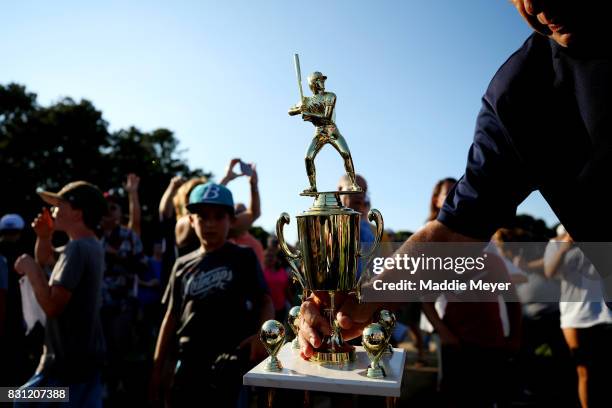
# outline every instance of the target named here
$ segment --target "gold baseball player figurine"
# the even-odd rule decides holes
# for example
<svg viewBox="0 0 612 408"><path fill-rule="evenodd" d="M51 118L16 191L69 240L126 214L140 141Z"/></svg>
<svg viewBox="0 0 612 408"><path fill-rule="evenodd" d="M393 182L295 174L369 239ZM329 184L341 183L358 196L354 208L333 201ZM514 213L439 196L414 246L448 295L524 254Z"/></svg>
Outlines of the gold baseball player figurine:
<svg viewBox="0 0 612 408"><path fill-rule="evenodd" d="M305 161L307 174L311 186L305 190L303 194L310 195L317 193L316 182L316 171L314 161L317 154L325 144L330 144L335 148L344 160L344 166L352 186L347 191L362 192L361 188L356 184L354 167L349 147L335 124L335 110L336 96L333 92L325 92L325 81L327 77L317 71L308 76L308 84L314 96L304 98L301 81L301 74L298 55L294 54L294 59L301 100L300 103L290 108L288 112L291 116L301 114L304 121L311 121L315 127L315 134L306 154Z"/></svg>

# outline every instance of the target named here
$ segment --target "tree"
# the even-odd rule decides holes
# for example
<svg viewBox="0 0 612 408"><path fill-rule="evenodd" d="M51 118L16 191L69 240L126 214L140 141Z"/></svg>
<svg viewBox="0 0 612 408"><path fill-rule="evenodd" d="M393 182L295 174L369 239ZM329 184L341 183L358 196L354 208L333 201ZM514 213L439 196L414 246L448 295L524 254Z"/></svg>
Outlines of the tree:
<svg viewBox="0 0 612 408"><path fill-rule="evenodd" d="M86 100L76 102L69 97L47 107L38 105L35 94L27 91L24 86L16 84L0 85L0 189L3 198L0 202L0 215L14 211L30 221L38 213L43 204L36 194L36 189L41 188L56 191L68 182L80 179L89 181L97 185L104 191L112 188L120 190L127 174L133 172L141 176L140 195L143 225L152 224L157 218L157 208L159 200L170 179L175 175L192 176L207 175L199 169L192 170L181 157L178 147L178 141L170 130L158 129L151 132L143 132L134 127L110 133L102 114L92 103Z"/></svg>

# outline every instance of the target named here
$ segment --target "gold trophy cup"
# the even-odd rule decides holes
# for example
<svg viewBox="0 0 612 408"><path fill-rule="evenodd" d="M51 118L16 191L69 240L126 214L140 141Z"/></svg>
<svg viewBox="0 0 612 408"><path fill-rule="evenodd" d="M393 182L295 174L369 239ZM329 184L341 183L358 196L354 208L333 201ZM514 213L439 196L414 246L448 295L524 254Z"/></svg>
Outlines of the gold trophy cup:
<svg viewBox="0 0 612 408"><path fill-rule="evenodd" d="M277 223L277 234L281 249L291 261L294 276L306 290L313 293L314 299L329 319L332 335L324 338L322 346L316 350L311 360L323 363L343 363L354 360L354 348L343 341L340 328L335 318L336 306L342 303L348 294L359 292L359 282L357 278L358 261L360 257L369 258L377 246L383 231L383 221L381 213L373 208L368 214L369 221L376 221L377 233L373 244L367 253L363 253L360 246L359 235L360 213L342 206L339 196L342 192L317 192L314 205L308 210L297 216L299 241L297 250L291 250L284 240L283 227L290 221L289 214L283 213ZM296 266L301 262L301 267Z"/></svg>

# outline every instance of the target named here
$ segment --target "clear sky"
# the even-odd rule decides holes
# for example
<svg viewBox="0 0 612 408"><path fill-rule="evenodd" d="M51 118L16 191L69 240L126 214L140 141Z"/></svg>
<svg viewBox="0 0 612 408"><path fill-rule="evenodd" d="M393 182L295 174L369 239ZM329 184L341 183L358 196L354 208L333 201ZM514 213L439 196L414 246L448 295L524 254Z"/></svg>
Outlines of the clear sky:
<svg viewBox="0 0 612 408"><path fill-rule="evenodd" d="M287 109L299 100L292 53L300 53L305 93L310 94L306 82L307 74L317 69L328 76L326 88L337 94L336 123L349 144L357 172L368 178L372 205L382 211L387 228L416 230L426 219L431 188L439 178L462 175L482 94L497 69L531 32L508 0L354 1L225 1L55 1L8 2L3 5L0 29L0 83L20 82L39 95L39 102L46 105L64 96L89 99L102 111L112 130L133 125L147 131L163 126L174 131L190 165L214 172L220 178L228 161L235 156L258 165L263 216L255 223L271 231L281 211L295 216L312 203L298 193L308 185L303 159L314 130L311 124L287 115ZM328 145L316 159L319 189L333 189L344 170L339 155ZM557 220L541 196L533 194L518 210L545 219L550 226ZM243 177L230 184L237 201L248 201L248 184ZM287 235L295 235L294 219Z"/></svg>

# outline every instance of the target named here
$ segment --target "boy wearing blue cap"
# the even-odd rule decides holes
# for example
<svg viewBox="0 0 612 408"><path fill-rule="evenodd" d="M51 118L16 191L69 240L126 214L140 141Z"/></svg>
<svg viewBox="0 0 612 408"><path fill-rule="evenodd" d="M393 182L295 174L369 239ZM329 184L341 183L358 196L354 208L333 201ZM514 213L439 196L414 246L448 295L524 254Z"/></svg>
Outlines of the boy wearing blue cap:
<svg viewBox="0 0 612 408"><path fill-rule="evenodd" d="M274 310L257 258L251 249L238 246L227 241L228 234L234 215L234 204L231 192L224 186L210 182L198 186L191 192L188 206L190 222L200 241L200 248L176 260L168 286L168 308L161 326L154 358L154 366L151 384L151 398L158 403L163 364L172 351L177 351L178 359L174 372L169 401L171 406L187 406L215 391L216 398L224 398L228 406L236 404L242 376L250 364L265 359L266 353L257 336L258 329L264 321L274 318Z"/></svg>

